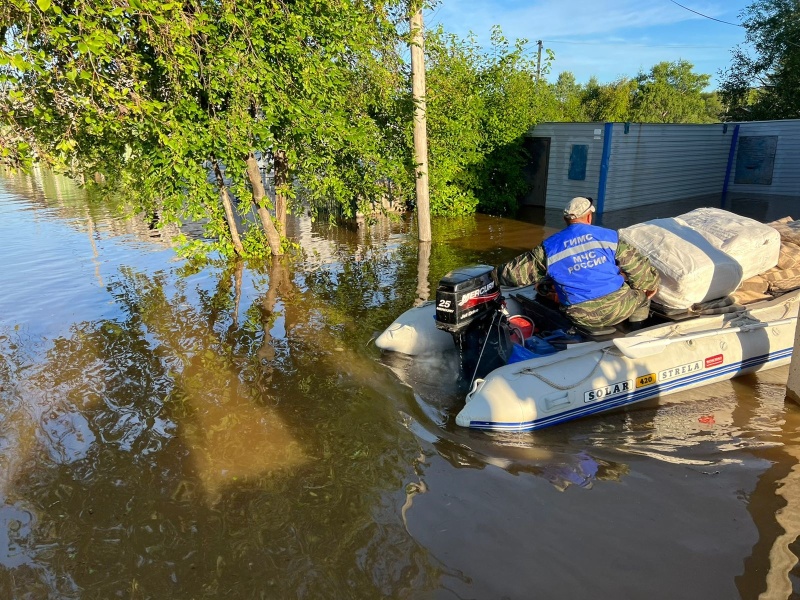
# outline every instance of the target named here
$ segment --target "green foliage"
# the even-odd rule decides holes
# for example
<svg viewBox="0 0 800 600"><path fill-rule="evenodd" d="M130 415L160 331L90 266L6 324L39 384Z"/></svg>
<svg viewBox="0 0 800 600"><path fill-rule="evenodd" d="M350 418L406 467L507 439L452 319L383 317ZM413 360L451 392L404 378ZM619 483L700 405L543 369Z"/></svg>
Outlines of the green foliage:
<svg viewBox="0 0 800 600"><path fill-rule="evenodd" d="M739 45L732 53L732 64L722 75L721 95L728 107L726 118L733 120L758 120L800 118L800 5L800 0L756 0L743 11L743 25L746 31L746 45Z"/></svg>
<svg viewBox="0 0 800 600"><path fill-rule="evenodd" d="M368 214L388 200L407 203L413 199L410 76L399 52L409 40L400 31L408 7L403 0L316 0L307 3L278 0L192 0L182 3L159 0L8 0L0 6L0 74L0 161L26 168L34 158L87 178L98 172L109 182L109 190L126 192L134 212L158 213L167 222L197 221L204 223L207 245L186 244L184 253L234 254L233 237L220 202L220 183L212 174L212 165L219 165L238 212L245 256L262 258L270 252L253 204L244 160L253 153L267 158L284 152L290 169L279 192L290 201L290 211L353 217L358 211ZM562 73L552 86L543 81L555 56L545 52L540 78L536 59L525 39L512 44L495 27L489 49L480 48L473 36L463 40L440 29L427 35L427 113L432 214L463 215L479 211L495 214L512 214L528 187L522 170L529 160L522 142L525 134L540 121L710 122L721 112L718 97L701 93L710 77L693 73L690 62L657 63L649 73L601 86L594 78L582 87L571 73ZM268 197L260 202L268 210L275 210ZM780 0L761 0L764 5L780 4ZM282 248L296 247L283 238Z"/></svg>
<svg viewBox="0 0 800 600"><path fill-rule="evenodd" d="M551 85L551 91L557 104L557 114L553 121L579 122L591 120L588 117L581 98L582 86L577 82L573 73L566 71L559 74L555 84ZM595 78L594 84L598 85Z"/></svg>
<svg viewBox="0 0 800 600"><path fill-rule="evenodd" d="M710 75L693 73L693 65L684 59L674 62L663 62L656 64L648 74L640 73L636 80L637 87L632 99L631 114L633 121L648 123L697 123L706 121L706 108L702 93L710 80Z"/></svg>
<svg viewBox="0 0 800 600"><path fill-rule="evenodd" d="M481 118L485 110L485 102L480 93L478 67L480 59L480 50L474 38L464 41L439 29L427 35L426 44L427 128L428 126L431 212L435 215L451 215L474 213L478 202L474 192L477 182L474 174L483 157L481 150L483 137Z"/></svg>
<svg viewBox="0 0 800 600"><path fill-rule="evenodd" d="M243 220L251 220L250 191L243 160L249 153L285 149L290 162L289 185L283 192L294 198L294 183L301 187L311 210L334 203L353 213L354 207L384 199L388 179L396 182L394 190L410 189L401 119L405 117L396 47L401 39L392 19L399 3L332 0L287 3L277 0L165 2L158 0L133 0L122 6L115 0L62 2L10 0L0 7L0 23L8 23L0 53L0 139L6 159L20 164L35 151L39 159L92 173L99 170L111 182L127 191L139 210L159 207L166 219L204 221L212 250L231 255L232 239L219 204L217 182L208 176L211 160L227 167L225 174ZM248 234L248 252L260 256L258 236Z"/></svg>
<svg viewBox="0 0 800 600"><path fill-rule="evenodd" d="M431 210L433 214L452 215L473 213L476 209L493 214L503 214L515 211L517 200L526 190L521 171L526 159L522 143L523 135L541 119L549 92L545 83L536 83L536 63L525 55L526 40L520 40L512 47L497 27L493 30L491 47L486 51L479 46L473 36L463 41L440 30L427 34L426 49L428 65L427 80L428 133L430 144L430 159ZM545 56L543 73L547 72L553 55Z"/></svg>
<svg viewBox="0 0 800 600"><path fill-rule="evenodd" d="M701 94L704 102L705 108L706 122L722 122L725 111L725 107L718 91L713 91L713 92Z"/></svg>
<svg viewBox="0 0 800 600"><path fill-rule="evenodd" d="M630 120L632 98L636 88L636 83L630 79L622 78L605 85L600 85L596 78L592 77L581 95L581 103L583 107L584 113L589 121L599 121L617 122Z"/></svg>
<svg viewBox="0 0 800 600"><path fill-rule="evenodd" d="M693 64L686 61L657 63L648 73L641 72L635 79L621 78L609 84L602 84L593 76L585 86L576 83L573 75L568 72L561 73L556 83L549 87L557 102L557 121L621 122L630 121L656 123L693 123L718 122L721 108L717 95L702 92L710 80L710 75L693 73Z"/></svg>

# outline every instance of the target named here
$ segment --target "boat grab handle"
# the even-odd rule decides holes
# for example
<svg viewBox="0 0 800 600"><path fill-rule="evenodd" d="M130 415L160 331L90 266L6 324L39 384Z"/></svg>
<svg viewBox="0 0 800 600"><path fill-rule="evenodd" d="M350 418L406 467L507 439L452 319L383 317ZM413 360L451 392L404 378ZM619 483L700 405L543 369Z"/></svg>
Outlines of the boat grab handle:
<svg viewBox="0 0 800 600"><path fill-rule="evenodd" d="M625 357L635 359L649 356L659 353L667 346L673 343L720 335L726 335L732 333L744 332L789 324L797 320L796 316L791 318L770 321L750 323L742 326L690 333L673 337L660 338L638 335L613 339L613 343Z"/></svg>

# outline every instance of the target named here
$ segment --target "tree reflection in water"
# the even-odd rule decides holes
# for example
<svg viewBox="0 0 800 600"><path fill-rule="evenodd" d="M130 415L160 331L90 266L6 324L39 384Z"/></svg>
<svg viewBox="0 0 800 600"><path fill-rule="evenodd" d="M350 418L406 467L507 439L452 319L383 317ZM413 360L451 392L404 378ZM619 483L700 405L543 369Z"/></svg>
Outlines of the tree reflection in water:
<svg viewBox="0 0 800 600"><path fill-rule="evenodd" d="M122 320L75 324L69 336L57 339L38 361L24 355L10 334L2 337L2 396L10 406L2 422L4 522L14 539L5 540L4 567L15 567L13 578L0 578L7 597L82 597L88 590L97 597L164 597L176 591L184 597L210 596L249 597L325 596L332 590L351 589L356 596L368 597L378 589L391 596L409 585L421 590L436 581L438 568L406 532L395 505L404 495L404 464L413 469L420 445L398 422L390 401L396 390L389 373L336 338L336 328L322 327L328 307L297 290L288 267L274 262L263 275L267 287L245 311L242 323L237 326L241 287L237 270L222 272L213 295L191 288L192 277L170 282L163 273L151 277L129 268L109 288L126 315ZM303 372L302 385L293 374Z"/></svg>
<svg viewBox="0 0 800 600"><path fill-rule="evenodd" d="M785 404L760 374L528 434L474 432L455 427L452 419L463 401L451 355L420 362L380 356L367 340L432 290L446 272L467 264L504 262L539 240L546 230L526 222L477 217L434 222L435 245L421 249L411 235L413 223L382 222L373 229L327 230L323 223L296 222L307 255L295 263L208 266L199 270L177 265L166 246L156 253L150 230L127 229L75 190L39 193L27 178L18 191L0 190L0 232L28 235L27 242L5 249L0 324L0 598L514 597L649 597L763 597L796 588L797 409Z"/></svg>

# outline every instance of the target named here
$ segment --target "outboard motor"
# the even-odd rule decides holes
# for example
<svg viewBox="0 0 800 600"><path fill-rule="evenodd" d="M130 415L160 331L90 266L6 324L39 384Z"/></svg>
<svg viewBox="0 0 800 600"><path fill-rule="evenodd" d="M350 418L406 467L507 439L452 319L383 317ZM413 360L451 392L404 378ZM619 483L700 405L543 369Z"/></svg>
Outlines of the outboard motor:
<svg viewBox="0 0 800 600"><path fill-rule="evenodd" d="M459 352L462 374L470 383L474 377L483 377L492 370L505 364L511 348L505 321L501 313L504 305L495 267L487 265L472 265L449 272L440 280L436 294L436 327L452 334Z"/></svg>

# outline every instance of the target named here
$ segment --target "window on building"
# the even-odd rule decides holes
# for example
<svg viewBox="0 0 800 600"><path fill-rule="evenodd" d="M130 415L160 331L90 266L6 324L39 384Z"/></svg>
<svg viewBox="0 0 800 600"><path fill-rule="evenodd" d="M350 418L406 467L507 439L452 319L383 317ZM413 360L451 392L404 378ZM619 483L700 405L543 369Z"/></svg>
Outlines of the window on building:
<svg viewBox="0 0 800 600"><path fill-rule="evenodd" d="M734 184L740 184L771 185L778 138L777 136L744 136L739 138L735 171Z"/></svg>
<svg viewBox="0 0 800 600"><path fill-rule="evenodd" d="M585 180L586 176L586 166L588 154L588 145L583 145L573 144L571 148L571 153L569 162L568 179L573 180Z"/></svg>

